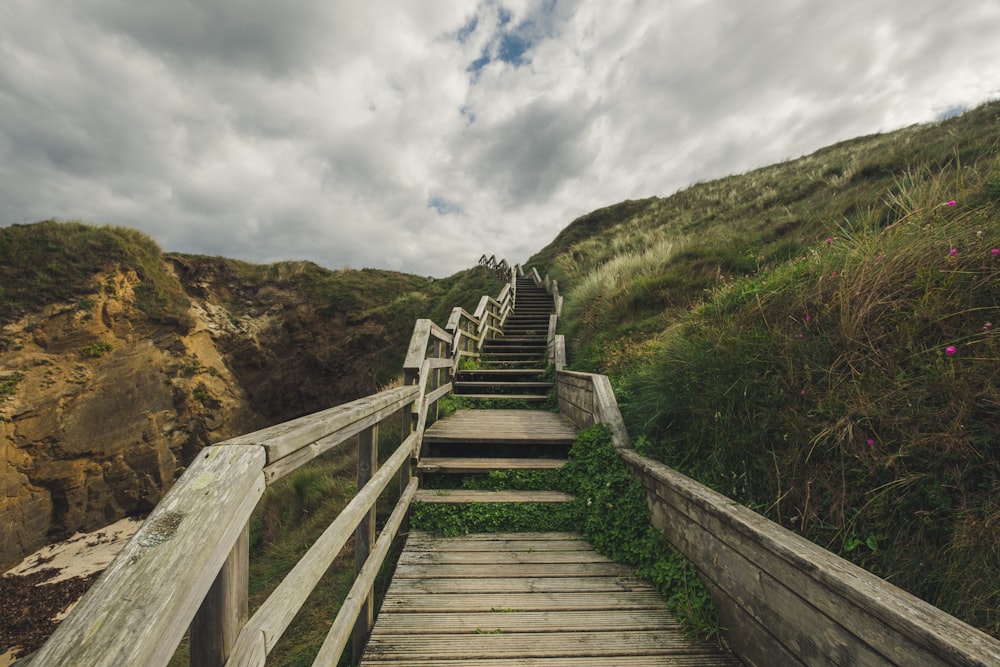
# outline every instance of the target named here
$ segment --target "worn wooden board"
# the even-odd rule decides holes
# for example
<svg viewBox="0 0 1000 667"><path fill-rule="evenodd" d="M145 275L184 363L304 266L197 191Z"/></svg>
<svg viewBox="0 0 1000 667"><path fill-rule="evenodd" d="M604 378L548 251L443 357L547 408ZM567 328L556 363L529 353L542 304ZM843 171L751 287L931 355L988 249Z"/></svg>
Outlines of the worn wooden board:
<svg viewBox="0 0 1000 667"><path fill-rule="evenodd" d="M453 473L457 474L472 473L481 473L496 470L540 470L561 468L566 463L565 459L506 458L436 457L423 457L418 466L418 472L427 473Z"/></svg>
<svg viewBox="0 0 1000 667"><path fill-rule="evenodd" d="M33 659L33 665L166 665L241 533L265 487L262 471L266 453L258 447L220 445L204 449L89 591Z"/></svg>
<svg viewBox="0 0 1000 667"><path fill-rule="evenodd" d="M730 619L750 618L755 628L767 628L776 643L808 664L817 656L833 656L830 660L853 664L882 664L890 660L899 664L1000 665L1000 642L772 522L663 465L625 449L621 454L646 486L654 522L678 549L691 559L716 591L724 592L719 603L731 607L725 612ZM771 661L767 645L755 644L745 647L756 654L748 656L759 663Z"/></svg>
<svg viewBox="0 0 1000 667"><path fill-rule="evenodd" d="M539 410L460 410L452 415L435 423L425 431L424 438L429 441L443 442L450 441L483 442L572 442L577 432L576 427L561 415Z"/></svg>
<svg viewBox="0 0 1000 667"><path fill-rule="evenodd" d="M432 551L437 553L452 552L492 552L500 550L514 552L593 551L592 547L585 541L581 539L546 538L532 539L519 539L515 537L484 540L443 541L435 537L421 533L410 536L407 544L409 553L417 553L423 551Z"/></svg>
<svg viewBox="0 0 1000 667"><path fill-rule="evenodd" d="M664 655L632 656L614 656L614 663L609 663L608 657L591 657L583 656L569 657L491 658L456 659L445 662L436 657L428 658L419 658L409 657L399 660L388 657L363 663L387 667L735 667L732 658L725 656L708 656L698 653L687 655L675 653Z"/></svg>
<svg viewBox="0 0 1000 667"><path fill-rule="evenodd" d="M394 576L400 578L419 578L423 577L442 578L471 578L494 577L500 574L507 577L570 577L593 576L623 576L629 572L628 567L618 563L565 564L567 563L543 564L529 564L505 565L502 574L475 564L431 565L423 565L419 564L398 566Z"/></svg>
<svg viewBox="0 0 1000 667"><path fill-rule="evenodd" d="M400 556L398 563L402 565L413 564L434 564L449 565L476 564L502 566L507 565L549 563L604 563L613 562L608 558L591 550L559 550L547 551L524 549L520 546L501 548L502 543L498 543L494 551L419 550L408 550Z"/></svg>
<svg viewBox="0 0 1000 667"><path fill-rule="evenodd" d="M411 385L395 388L323 411L227 440L219 445L242 445L261 446L267 451L267 464L272 464L281 459L322 440L330 444L325 447L317 447L308 458L313 458L347 437L352 436L388 415L398 410L416 398L419 389ZM351 432L339 440L334 437L337 432Z"/></svg>
<svg viewBox="0 0 1000 667"><path fill-rule="evenodd" d="M362 665L436 665L444 667L467 665L637 666L642 665L737 665L716 647L690 643L683 635L674 617L665 610L663 599L649 586L629 576L629 569L594 553L578 535L558 533L501 534L443 538L424 533L411 533L363 657ZM525 568L548 568L562 576L527 575ZM456 568L463 568L476 579L454 578Z"/></svg>
<svg viewBox="0 0 1000 667"><path fill-rule="evenodd" d="M633 592L638 591L653 592L652 586L623 574L596 575L591 572L585 577L541 577L495 576L487 578L433 578L421 577L413 579L406 584L406 590L414 594L427 593L506 593L599 592L620 591ZM425 567L422 571L432 573L432 569ZM497 575L501 573L494 572L489 574Z"/></svg>
<svg viewBox="0 0 1000 667"><path fill-rule="evenodd" d="M555 491L520 491L516 490L498 491L424 489L418 492L415 501L436 504L496 503L559 503L573 501L575 497L566 493Z"/></svg>

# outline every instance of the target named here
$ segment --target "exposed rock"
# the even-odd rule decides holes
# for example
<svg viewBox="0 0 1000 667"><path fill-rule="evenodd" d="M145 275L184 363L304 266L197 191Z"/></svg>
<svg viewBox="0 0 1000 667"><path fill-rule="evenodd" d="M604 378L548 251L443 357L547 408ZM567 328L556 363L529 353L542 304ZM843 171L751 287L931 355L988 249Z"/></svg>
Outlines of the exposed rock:
<svg viewBox="0 0 1000 667"><path fill-rule="evenodd" d="M135 290L141 281L134 271L113 271L95 276L96 292L75 304L53 304L1 327L0 374L18 372L20 379L12 395L0 398L0 515L0 567L19 561L27 553L79 530L90 530L129 515L149 511L203 446L346 401L375 390L370 354L380 348L387 331L363 322L349 328L341 316L320 315L297 289L283 285L250 285L226 271L226 263L170 257L171 266L191 300L191 328L181 330L151 321L135 304Z"/></svg>

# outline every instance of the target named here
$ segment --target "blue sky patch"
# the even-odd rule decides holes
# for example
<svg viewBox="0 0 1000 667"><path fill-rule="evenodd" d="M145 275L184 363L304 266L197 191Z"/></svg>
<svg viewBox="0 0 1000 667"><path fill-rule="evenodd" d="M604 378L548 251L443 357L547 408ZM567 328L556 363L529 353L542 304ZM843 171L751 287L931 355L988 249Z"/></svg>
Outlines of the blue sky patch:
<svg viewBox="0 0 1000 667"><path fill-rule="evenodd" d="M456 32L456 38L460 44L464 44L475 31L478 25L478 17L474 16L463 26Z"/></svg>
<svg viewBox="0 0 1000 667"><path fill-rule="evenodd" d="M442 197L433 196L428 199L427 207L435 210L438 214L443 216L451 214L462 213L464 209L458 204L447 200Z"/></svg>
<svg viewBox="0 0 1000 667"><path fill-rule="evenodd" d="M960 105L956 105L942 111L936 115L936 120L941 121L950 119L961 115L968 109L964 106Z"/></svg>

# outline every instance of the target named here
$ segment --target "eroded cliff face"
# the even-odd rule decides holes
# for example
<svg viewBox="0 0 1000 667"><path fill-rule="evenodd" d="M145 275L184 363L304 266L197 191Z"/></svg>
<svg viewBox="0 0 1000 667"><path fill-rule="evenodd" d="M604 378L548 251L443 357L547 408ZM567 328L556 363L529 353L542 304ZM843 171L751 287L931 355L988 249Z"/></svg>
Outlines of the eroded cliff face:
<svg viewBox="0 0 1000 667"><path fill-rule="evenodd" d="M347 401L375 390L371 358L389 335L384 324L362 321L348 325L335 314L320 314L296 288L277 285L255 286L242 282L220 262L173 258L167 261L191 298L190 327L171 327L153 322L136 307L135 292L141 281L133 271L116 269L95 276L97 291L76 303L54 304L3 326L0 332L0 379L9 389L0 398L0 565L7 567L37 548L79 530L92 530L125 516L151 510L202 446Z"/></svg>

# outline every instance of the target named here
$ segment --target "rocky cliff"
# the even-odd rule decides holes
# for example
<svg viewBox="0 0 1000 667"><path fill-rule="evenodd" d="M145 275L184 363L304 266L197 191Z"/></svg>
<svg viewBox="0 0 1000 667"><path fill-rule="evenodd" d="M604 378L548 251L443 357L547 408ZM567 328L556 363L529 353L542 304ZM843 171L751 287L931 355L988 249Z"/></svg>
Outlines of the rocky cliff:
<svg viewBox="0 0 1000 667"><path fill-rule="evenodd" d="M429 302L413 289L432 284L428 279L393 273L393 287L379 291L379 298L410 304L410 309L357 312L351 299L318 298L316 288L286 271L248 278L234 262L217 258L162 256L162 269L182 287L189 303L186 315L171 323L148 315L141 302L148 277L120 262L92 274L91 289L68 301L48 302L7 319L0 330L0 538L0 565L7 567L35 549L78 530L90 530L153 507L202 446L363 396L399 369L415 313ZM378 276L357 275L361 284Z"/></svg>

